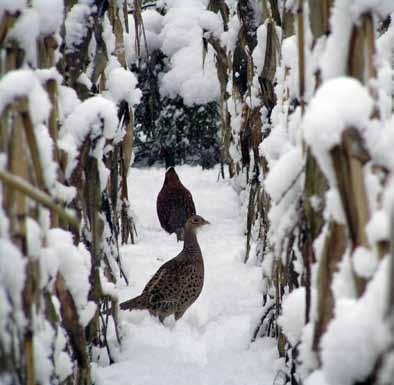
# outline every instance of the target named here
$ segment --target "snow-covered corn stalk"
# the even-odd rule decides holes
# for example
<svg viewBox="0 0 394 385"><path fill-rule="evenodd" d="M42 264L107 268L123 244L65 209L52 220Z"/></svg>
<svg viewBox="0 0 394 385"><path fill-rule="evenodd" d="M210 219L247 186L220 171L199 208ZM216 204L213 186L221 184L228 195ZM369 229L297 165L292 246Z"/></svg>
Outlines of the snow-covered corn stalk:
<svg viewBox="0 0 394 385"><path fill-rule="evenodd" d="M113 360L105 337L108 325L117 328L115 311L110 317L109 302L115 310L117 299L112 289L113 283L122 278L118 242L122 223L123 242L133 239L134 231L127 195L127 171L132 161L133 109L140 96L134 75L126 69L123 38L127 9L126 2L113 1L103 8L104 2L85 1L41 0L25 1L4 1L0 5L0 152L1 213L0 248L0 382L18 384L74 383L91 384L90 366L96 347L106 347L109 361Z"/></svg>
<svg viewBox="0 0 394 385"><path fill-rule="evenodd" d="M325 384L354 383L368 378L369 383L378 383L378 376L390 376L390 345L368 332L368 328L377 327L389 342L388 318L390 277L388 257L392 165L387 163L383 142L393 127L392 80L393 28L387 20L394 7L390 1L267 1L238 1L228 21L229 28L218 43L230 57L227 89L234 90L228 101L232 133L232 157L237 165L235 171L240 174L235 180L245 203L245 230L247 237L244 260L262 263L264 304L261 320L255 331L253 339L260 335L275 335L278 339L278 350L287 363L284 377L295 383L321 381ZM377 287L384 288L384 297L374 309L374 317L365 315L364 323L354 326L359 334L350 333L348 340L335 340L334 333L339 333L349 320L342 308L347 300L360 315L372 299L378 297ZM334 368L334 353L338 350L351 351L358 344L375 346L367 355L360 354L352 361L353 367ZM367 363L362 371L357 370L357 359ZM385 32L379 38L378 25L382 20Z"/></svg>
<svg viewBox="0 0 394 385"><path fill-rule="evenodd" d="M76 80L92 93L99 91L103 96L96 96L85 99L67 117L61 130L63 150L68 154L66 177L77 188L78 194L72 205L81 209L84 227L82 235L92 254L92 262L90 298L94 300L100 308L89 326L89 341L101 347L106 346L110 362L112 358L106 340L106 332L108 325L108 317L101 316L111 307L116 329L116 298L112 296L111 286L106 281L113 283L122 278L128 281L122 270L119 251L119 236L124 244L130 239L134 241L134 224L128 200L127 179L127 172L132 160L133 116L133 106L139 102L140 92L136 87L136 77L126 69L123 32L127 27L124 2L112 1L109 2L81 2L74 5L67 16L65 23L69 30L69 36L66 28L65 39L68 44L64 49L70 53L71 65L65 68L77 68L80 72ZM74 36L75 24L81 23L85 29L81 36ZM86 66L72 66L74 58L85 60Z"/></svg>

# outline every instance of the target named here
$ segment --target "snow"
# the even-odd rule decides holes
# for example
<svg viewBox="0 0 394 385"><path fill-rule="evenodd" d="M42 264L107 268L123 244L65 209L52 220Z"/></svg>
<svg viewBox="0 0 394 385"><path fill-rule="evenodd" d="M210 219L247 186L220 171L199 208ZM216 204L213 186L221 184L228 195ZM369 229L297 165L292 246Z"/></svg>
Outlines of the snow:
<svg viewBox="0 0 394 385"><path fill-rule="evenodd" d="M55 333L51 326L48 322L43 320L44 325L40 325L40 330L36 330L33 337L34 351L35 356L40 358L34 360L35 371L36 381L42 384L49 384L53 366L51 360L52 346L52 342L54 339L54 335Z"/></svg>
<svg viewBox="0 0 394 385"><path fill-rule="evenodd" d="M385 319L388 296L389 259L385 258L374 277L369 283L365 294L358 300L350 298L338 299L335 306L335 319L331 321L321 343L322 353L322 369L329 384L351 385L357 382L362 382L371 372L380 354L387 349L390 342L390 332Z"/></svg>
<svg viewBox="0 0 394 385"><path fill-rule="evenodd" d="M295 97L298 92L299 87L298 78L299 73L298 58L297 39L295 35L293 35L284 39L283 40L281 49L282 57L282 64L284 68L288 69L288 74L286 78L286 81L289 87L290 97Z"/></svg>
<svg viewBox="0 0 394 385"><path fill-rule="evenodd" d="M372 244L376 243L380 241L387 240L389 239L389 232L390 230L388 213L383 210L377 210L372 216L366 227L366 230L369 242Z"/></svg>
<svg viewBox="0 0 394 385"><path fill-rule="evenodd" d="M304 5L303 17L304 39L305 68L305 86L303 98L305 101L309 102L314 95L316 90L316 71L320 69L318 65L322 52L322 45L318 43L314 46L314 41L311 29L310 22L310 17L309 2L305 2ZM300 93L299 88L296 92ZM320 39L317 41L320 42ZM295 29L297 30L297 26Z"/></svg>
<svg viewBox="0 0 394 385"><path fill-rule="evenodd" d="M353 254L353 264L355 272L358 276L365 278L371 278L376 270L378 265L378 258L376 254L370 250L363 247L357 247Z"/></svg>
<svg viewBox="0 0 394 385"><path fill-rule="evenodd" d="M146 9L148 10L144 11L142 15L143 15L144 27L146 30L156 34L156 35L160 34L162 27L162 23L163 17L160 13L155 10L150 9ZM149 48L151 48L150 45Z"/></svg>
<svg viewBox="0 0 394 385"><path fill-rule="evenodd" d="M61 328L56 335L56 339L54 351L54 358L55 370L60 382L64 381L68 376L72 374L72 363L68 354L63 351L65 347L66 343L65 331Z"/></svg>
<svg viewBox="0 0 394 385"><path fill-rule="evenodd" d="M107 173L103 160L103 152L106 139L113 139L115 143L119 142L123 136L124 132L118 129L118 121L116 105L111 101L101 96L96 96L90 98L79 104L67 118L60 132L59 147L66 151L69 155L66 171L66 178L70 177L77 163L78 150L88 135L92 141L97 140L91 154L97 158L99 163L99 171L104 178L100 178L102 191L105 188L107 179Z"/></svg>
<svg viewBox="0 0 394 385"><path fill-rule="evenodd" d="M345 75L346 71L347 60L351 34L353 26L359 22L361 15L369 11L373 10L384 17L394 11L394 4L392 0L337 0L333 6L330 18L330 22L331 34L328 36L326 49L320 59L320 64L322 69L323 79L328 79Z"/></svg>
<svg viewBox="0 0 394 385"><path fill-rule="evenodd" d="M83 85L89 90L92 88L92 82L89 77L88 77L86 73L82 72L79 76L77 80L77 82Z"/></svg>
<svg viewBox="0 0 394 385"><path fill-rule="evenodd" d="M394 379L394 354L391 350L386 356L383 360L383 369L379 375L378 380L380 385L381 384L386 385L390 385L392 382L393 377Z"/></svg>
<svg viewBox="0 0 394 385"><path fill-rule="evenodd" d="M376 129L370 132L371 136L376 138L373 142L372 150L371 152L374 159L379 164L386 167L390 170L394 170L394 155L391 150L394 144L394 117L389 118L382 127L376 127Z"/></svg>
<svg viewBox="0 0 394 385"><path fill-rule="evenodd" d="M272 120L277 122L277 124L270 134L259 146L260 155L264 156L267 160L272 165L285 153L292 148L288 141L288 131L281 120L282 116L276 116L281 114L278 107L274 107L272 114Z"/></svg>
<svg viewBox="0 0 394 385"><path fill-rule="evenodd" d="M102 135L108 139L112 139L115 137L116 131L118 125L117 112L115 105L110 101L100 96L96 96L86 100L82 103L76 106L73 112L66 120L64 126L64 135L71 134L77 146L81 145L88 134L93 139L94 139Z"/></svg>
<svg viewBox="0 0 394 385"><path fill-rule="evenodd" d="M161 49L170 59L170 70L163 76L160 88L160 92L173 98L178 94L182 96L186 105L207 103L218 98L220 92L214 57L213 48L209 47L203 68L202 55L202 41L203 33L217 36L223 31L220 16L203 9L203 5L199 1L187 0L175 2L163 18L163 28L161 33L162 45Z"/></svg>
<svg viewBox="0 0 394 385"><path fill-rule="evenodd" d="M0 238L0 301L0 326L3 326L0 330L0 339L5 351L12 351L12 336L9 332L9 328L10 318L12 318L12 328L18 327L22 329L25 322L25 318L22 309L22 291L24 286L25 276L26 260L22 255L15 245L12 244L8 239Z"/></svg>
<svg viewBox="0 0 394 385"><path fill-rule="evenodd" d="M142 93L140 89L136 88L137 84L137 79L135 75L131 72L124 69L125 68L119 67L121 68L116 68L110 71L106 85L115 102L118 103L124 100L128 102L129 106L133 106L139 103L142 96Z"/></svg>
<svg viewBox="0 0 394 385"><path fill-rule="evenodd" d="M116 41L115 36L113 32L112 25L109 20L107 13L106 13L103 20L103 30L102 35L104 42L105 42L108 55L111 55L115 50Z"/></svg>
<svg viewBox="0 0 394 385"><path fill-rule="evenodd" d="M228 30L223 32L221 36L221 40L223 44L227 49L229 51L234 52L238 35L240 28L240 22L239 18L235 15L234 17L230 18L228 25Z"/></svg>
<svg viewBox="0 0 394 385"><path fill-rule="evenodd" d="M356 290L354 281L354 277L352 269L352 266L348 251L347 251L343 257L338 265L338 271L334 275L333 281L331 286L334 296L337 300L344 299L351 299L356 298Z"/></svg>
<svg viewBox="0 0 394 385"><path fill-rule="evenodd" d="M301 148L292 147L288 146L289 150L274 163L272 165L270 170L263 183L266 190L272 199L271 208L269 211L268 216L270 223L269 235L274 249L276 250L280 249L281 239L287 238L286 235L294 226L297 216L297 209L300 195L301 197L303 182L303 167L302 152Z"/></svg>
<svg viewBox="0 0 394 385"><path fill-rule="evenodd" d="M270 195L274 202L278 202L287 191L289 188L294 187L300 191L302 186L298 177L298 181L296 177L303 168L302 149L294 147L284 154L271 170L268 174L264 182L265 189ZM297 182L292 186L295 180Z"/></svg>
<svg viewBox="0 0 394 385"><path fill-rule="evenodd" d="M63 80L63 78L57 70L56 67L53 67L49 69L38 69L34 72L40 80L40 81L43 86L50 80L55 80L58 86L60 86Z"/></svg>
<svg viewBox="0 0 394 385"><path fill-rule="evenodd" d="M88 301L88 297L90 289L89 277L91 268L90 255L83 244L74 245L71 233L60 229L57 228L49 230L47 237L48 246L45 251L46 258L42 265L45 270L45 277L53 276L54 272L58 269L65 281L66 286L72 295L78 311L81 325L86 326L96 311L96 306L94 302ZM78 265L78 269L74 268Z"/></svg>
<svg viewBox="0 0 394 385"><path fill-rule="evenodd" d="M305 323L305 297L306 299L305 287L299 287L294 290L285 297L284 298L282 304L282 315L279 317L278 322L291 345L294 346L300 341L301 336L303 327Z"/></svg>
<svg viewBox="0 0 394 385"><path fill-rule="evenodd" d="M275 340L266 338L260 339L254 344L249 343L261 310L260 278L262 270L254 264L242 264L245 240L240 222L241 216L237 195L228 181L217 182L218 169L206 171L186 166L176 168L182 182L192 192L198 213L212 223L197 235L204 257L206 275L202 294L177 323L172 319L166 320L164 325L144 311L120 312L122 343L120 350L115 350L115 335L110 336L110 345L117 362L109 367L102 363L94 367L93 376L97 385L129 384L132 377L133 385L165 384L182 385L190 383L194 385L220 385L224 384L271 385L278 366ZM183 246L161 229L156 212L156 198L164 179L164 169L133 169L129 171L130 201L137 216L138 244L121 247L123 267L127 274L130 282L128 287L121 283L117 284L120 302L139 294L150 277L165 261L175 256Z"/></svg>
<svg viewBox="0 0 394 385"><path fill-rule="evenodd" d="M27 244L27 252L29 256L37 258L40 254L41 245L42 241L42 234L41 229L39 225L36 221L31 218L28 217L26 220Z"/></svg>
<svg viewBox="0 0 394 385"><path fill-rule="evenodd" d="M45 184L49 191L53 193L58 197L66 197L73 193L70 189L60 184L57 180L57 173L58 169L57 165L52 159L53 141L49 134L48 128L46 124L48 120L50 111L52 107L47 93L42 85L49 79L55 79L59 84L62 79L57 70L53 68L48 70L39 70L35 71L27 70L18 70L9 72L0 80L0 115L12 103L23 97L27 97L29 113L34 127L34 132L37 142L44 179ZM60 88L65 90L65 87ZM59 98L62 102L62 97Z"/></svg>
<svg viewBox="0 0 394 385"><path fill-rule="evenodd" d="M70 87L65 86L61 85L58 89L60 103L60 120L63 122L81 102L78 98L78 97L75 90Z"/></svg>
<svg viewBox="0 0 394 385"><path fill-rule="evenodd" d="M346 218L343 207L341 199L339 192L337 188L331 188L325 193L326 208L323 213L326 220L334 219L337 223L346 224Z"/></svg>
<svg viewBox="0 0 394 385"><path fill-rule="evenodd" d="M18 10L20 10L24 8L27 2L27 0L2 0L0 4L0 19L2 19L4 15L5 11L11 14L15 14Z"/></svg>
<svg viewBox="0 0 394 385"><path fill-rule="evenodd" d="M150 9L141 12L144 24L146 40L142 39L141 44L141 56L145 57L154 50L159 49L168 57L168 68L161 78L160 85L160 94L174 98L178 95L182 97L185 104L190 106L194 104L203 104L219 99L220 91L213 48L209 46L203 67L203 50L202 39L211 35L218 39L223 35L223 25L220 15L206 10L206 4L200 0L175 0L166 2L167 13L162 17L157 11ZM130 34L124 34L125 41L126 61L130 65L138 60L135 44L135 25L133 16L129 16Z"/></svg>
<svg viewBox="0 0 394 385"><path fill-rule="evenodd" d="M8 317L12 310L12 308L7 296L7 293L4 287L0 287L0 330L6 330L8 319ZM6 333L2 333L1 332L0 337L4 346L5 351L10 351L10 336Z"/></svg>
<svg viewBox="0 0 394 385"><path fill-rule="evenodd" d="M299 363L300 361L299 369L299 373L302 378L308 378L311 373L312 373L311 377L314 378L313 373L320 371L315 369L319 367L316 351L315 353L313 349L314 329L314 323L310 322L304 326L302 330L301 341L299 348ZM309 385L323 385L318 383L312 383Z"/></svg>
<svg viewBox="0 0 394 385"><path fill-rule="evenodd" d="M205 11L199 13L198 18L198 23L203 30L206 37L211 35L216 38L220 38L220 37L223 32L223 23L220 14L205 10Z"/></svg>
<svg viewBox="0 0 394 385"><path fill-rule="evenodd" d="M57 174L58 168L56 163L52 160L53 148L54 146L52 138L50 136L48 129L45 125L38 125L35 129L35 135L36 135L42 169L46 185L51 192L55 191L55 186L60 184L57 180Z"/></svg>
<svg viewBox="0 0 394 385"><path fill-rule="evenodd" d="M253 59L253 63L256 68L257 75L258 74L260 74L263 69L264 65L266 51L267 39L267 25L269 21L267 20L264 24L258 27L257 32L257 45L252 54Z"/></svg>
<svg viewBox="0 0 394 385"><path fill-rule="evenodd" d="M160 36L162 25L163 16L155 10L151 9L148 9L141 13L144 25L146 41L142 39L140 47L141 51L140 53L142 57L146 57L150 53L161 48L162 40ZM129 66L138 60L135 43L135 21L133 15L129 15L128 20L130 34L124 33L125 45L126 59ZM145 51L147 47L148 52Z"/></svg>
<svg viewBox="0 0 394 385"><path fill-rule="evenodd" d="M381 17L385 17L394 11L394 4L392 0L353 0L350 8L354 20L356 20L359 16L368 12L373 11L377 12Z"/></svg>
<svg viewBox="0 0 394 385"><path fill-rule="evenodd" d="M358 81L354 79L345 77L340 77L325 82L317 91L315 96L308 106L302 123L305 141L311 148L313 153L317 159L323 172L326 174L331 186L335 186L336 184L328 152L333 147L341 142L341 137L344 130L351 127L361 130L368 125L373 106L373 100L364 86Z"/></svg>
<svg viewBox="0 0 394 385"><path fill-rule="evenodd" d="M392 64L394 41L394 25L392 22L388 30L376 40L376 52L374 60L376 64L378 72L377 75L377 79L371 82L375 92L377 91L379 102L378 106L382 119L389 120L392 118L393 103L392 96L392 92L394 88L394 72Z"/></svg>
<svg viewBox="0 0 394 385"><path fill-rule="evenodd" d="M385 190L383 195L382 206L386 213L390 218L390 223L394 210L394 179L392 175L388 180L386 189Z"/></svg>
<svg viewBox="0 0 394 385"><path fill-rule="evenodd" d="M45 36L49 35L58 31L63 21L64 15L64 4L63 0L33 0L32 3L33 8L38 12L40 21L39 23L40 27L40 33Z"/></svg>
<svg viewBox="0 0 394 385"><path fill-rule="evenodd" d="M329 79L345 75L350 38L351 31L353 26L350 8L352 2L348 0L337 0L331 9L330 22L330 26L331 32L327 40L326 48L320 60L323 78L325 79Z"/></svg>
<svg viewBox="0 0 394 385"><path fill-rule="evenodd" d="M14 306L19 307L22 298L21 295L24 284L25 271L26 259L23 258L19 250L9 240L2 238L0 241L0 279L1 287L7 291ZM12 264L8 263L12 260Z"/></svg>
<svg viewBox="0 0 394 385"><path fill-rule="evenodd" d="M34 125L41 123L47 120L51 106L49 99L38 78L32 70L17 70L15 71L11 71L2 77L0 84L0 116L6 107L17 99L24 96L28 97L30 115Z"/></svg>
<svg viewBox="0 0 394 385"><path fill-rule="evenodd" d="M25 51L26 57L25 59L34 69L37 65L37 41L39 34L40 30L39 19L39 13L34 9L24 9L21 14L16 21L11 30L7 35L7 39L12 41L13 40L17 41L21 49Z"/></svg>
<svg viewBox="0 0 394 385"><path fill-rule="evenodd" d="M220 93L219 84L217 77L212 48L209 51L206 58L204 69L202 63L202 43L200 40L192 45L184 48L178 52L173 56L171 61L172 69L163 76L160 90L162 94L174 98L179 94L183 98L185 105L201 104L208 103L218 98Z"/></svg>
<svg viewBox="0 0 394 385"><path fill-rule="evenodd" d="M65 22L65 28L66 32L65 39L65 43L67 48L66 52L72 52L81 44L83 40L86 36L88 31L89 16L91 15L92 10L90 6L85 4L77 3L71 9L67 14Z"/></svg>
<svg viewBox="0 0 394 385"><path fill-rule="evenodd" d="M326 381L324 374L321 370L316 370L309 376L308 376L304 382L304 385L329 385Z"/></svg>
<svg viewBox="0 0 394 385"><path fill-rule="evenodd" d="M320 342L319 359L312 348L317 295L312 288L311 322L305 326L305 287L284 293L279 323L291 347L300 343L296 372L305 385L350 385L364 380L394 338L386 322L388 298L389 256L378 258L376 243L390 239L390 220L394 199L394 166L393 69L394 23L376 42L375 64L378 75L364 86L356 80L345 77L351 31L364 13L374 11L374 22L394 11L393 0L336 0L332 5L330 34L312 43L308 3L304 9L306 114L292 104L299 95L297 39L292 35L281 42L280 62L274 80L277 103L268 119L268 110L261 108L264 127L272 131L258 148L268 163L269 175L259 175L262 186L272 199L268 215L270 226L266 251L261 266L257 266L256 247L259 220L252 230L252 245L248 264L242 263L245 253L245 212L250 189L244 172L230 181L217 181L218 169L206 171L185 166L177 168L183 182L193 192L198 212L213 224L198 234L206 264L206 280L201 296L178 322L170 319L163 325L145 311L119 312L122 345L118 346L111 320L109 326L109 346L116 363L109 367L105 349L93 348L95 361L92 365L94 383L100 385L145 384L242 385L272 385L278 370L286 367L283 359L279 359L275 339L262 338L251 344L250 340L263 310L261 297L272 294L273 263L285 256L290 234L301 240L298 225L304 181L303 169L304 161L303 140L310 146L329 182L329 188L324 197L311 197L313 207L325 204L323 232L313 244L318 262L311 266L311 285L317 287L319 260L327 236L329 221L346 222L332 167L329 151L340 142L345 128L355 127L365 140L371 159L363 169L371 217L366 229L371 248L347 249L338 265L331 284L335 305L334 316ZM5 47L13 39L25 53L22 69L5 73L0 80L0 115L9 105L27 96L47 189L55 197L70 202L76 190L57 181L58 166L52 159L53 142L47 128L51 105L44 85L50 78L56 81L59 93L59 147L65 151L68 159L66 178L72 174L82 142L88 137L94 142L90 154L98 159L101 191L106 187L109 174L102 157L125 135L118 121L117 104L124 100L132 107L140 102L141 94L134 74L124 69L114 55L115 37L107 13L103 19L103 36L109 57L105 70L106 88L102 95L81 102L73 89L62 85L63 79L55 68L34 70L38 63L37 46L38 40L52 33L61 47L60 27L64 16L64 0L0 0L0 19L7 13L21 11L6 36ZM158 48L166 55L163 73L159 74L161 96L181 96L187 106L218 100L219 92L214 49L210 46L203 66L202 39L212 36L220 41L229 53L234 50L240 27L238 16L233 14L225 33L220 15L206 10L208 0L162 0L157 3L167 9L164 16L151 9L142 12L147 41L141 43L141 56L146 57ZM130 176L130 212L136 213L138 243L121 247L122 261L130 282L128 287L121 279L114 285L99 271L103 292L122 301L138 294L159 266L179 252L182 246L160 228L156 215L155 200L163 181L164 169L131 169ZM58 316L61 306L54 292L55 278L60 274L74 299L81 325L86 326L97 310L96 304L89 301L91 257L85 246L74 244L71 233L58 229L49 229L49 211L41 209L38 221L27 218L27 248L29 257L40 262L39 288L50 296ZM21 306L27 258L9 240L8 220L0 207L0 339L4 353L12 352L17 343L15 337L25 332L26 320ZM36 381L43 384L64 380L74 372L67 334L62 327L53 328L41 311L33 311L32 328L34 339ZM64 40L66 54L73 53L86 37L97 9L93 0L78 0L67 15ZM257 46L252 55L256 71L261 72L265 61L267 23L257 28ZM130 34L124 34L126 58L128 65L136 63L134 19L130 15ZM239 107L230 96L228 103L234 139L240 136L241 118ZM304 268L300 246L294 243L294 268L300 284ZM393 354L385 356L387 369L379 374L391 384L394 358ZM354 273L368 280L366 291L359 299L354 282ZM81 73L78 82L91 89L92 61L85 73ZM249 106L257 107L259 86L255 76ZM239 141L235 140L229 152L235 161L240 161ZM320 68L322 85L315 95L315 71ZM89 61L93 59L97 43L93 36L89 43ZM6 156L0 154L0 167L6 167ZM370 119L374 108L380 113L379 118ZM104 237L110 236L109 225L105 224ZM296 7L296 1L287 1L286 7ZM1 376L0 383L13 381ZM281 31L276 29L278 40L282 40ZM231 95L231 78L226 87Z"/></svg>

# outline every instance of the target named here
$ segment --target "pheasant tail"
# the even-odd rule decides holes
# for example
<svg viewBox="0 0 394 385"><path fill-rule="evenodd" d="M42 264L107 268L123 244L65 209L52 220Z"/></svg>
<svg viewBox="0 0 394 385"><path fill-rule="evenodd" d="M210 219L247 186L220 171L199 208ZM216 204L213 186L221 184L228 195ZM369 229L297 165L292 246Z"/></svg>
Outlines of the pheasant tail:
<svg viewBox="0 0 394 385"><path fill-rule="evenodd" d="M120 304L120 309L124 310L128 310L130 311L135 309L140 310L146 309L146 304L143 295L141 295L134 298L124 302Z"/></svg>

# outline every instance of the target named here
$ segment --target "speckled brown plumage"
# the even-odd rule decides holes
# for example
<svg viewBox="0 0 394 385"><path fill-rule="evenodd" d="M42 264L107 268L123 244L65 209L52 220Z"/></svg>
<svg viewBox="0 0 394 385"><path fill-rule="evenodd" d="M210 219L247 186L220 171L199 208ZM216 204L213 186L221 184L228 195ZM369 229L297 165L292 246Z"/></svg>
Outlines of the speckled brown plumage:
<svg viewBox="0 0 394 385"><path fill-rule="evenodd" d="M183 240L183 232L184 226L188 218L196 213L196 211L192 196L189 190L184 187L173 167L167 170L162 188L159 193L157 199L157 214L162 228L171 234L175 232L177 236L177 240Z"/></svg>
<svg viewBox="0 0 394 385"><path fill-rule="evenodd" d="M119 305L122 310L130 310L137 309L142 310L147 309L153 316L158 316L161 321L168 316L174 314L176 320L178 320L197 298L200 294L203 286L204 278L204 265L201 250L197 240L196 233L196 229L208 223L205 219L198 215L191 216L185 226L185 233L184 246L181 252L174 258L162 265L146 285L141 295Z"/></svg>

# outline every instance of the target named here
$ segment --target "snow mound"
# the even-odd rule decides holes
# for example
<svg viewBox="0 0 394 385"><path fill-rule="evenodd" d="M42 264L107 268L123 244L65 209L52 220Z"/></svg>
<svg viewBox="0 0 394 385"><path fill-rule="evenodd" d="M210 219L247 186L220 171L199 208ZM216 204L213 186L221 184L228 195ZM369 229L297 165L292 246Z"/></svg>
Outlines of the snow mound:
<svg viewBox="0 0 394 385"><path fill-rule="evenodd" d="M96 96L86 100L82 103L77 105L71 114L67 117L60 133L59 147L66 151L69 155L66 172L66 177L69 178L77 163L77 159L79 154L78 150L87 137L95 143L92 150L92 155L96 157L99 161L99 171L101 174L101 188L104 189L108 173L102 161L104 148L107 139L112 140L117 144L122 138L125 133L117 128L119 124L116 105L111 101L100 96Z"/></svg>
<svg viewBox="0 0 394 385"><path fill-rule="evenodd" d="M108 79L106 85L114 101L117 103L121 102L122 100L127 101L130 106L138 104L142 96L142 92L137 87L137 79L135 75L131 72L124 69L125 68L119 67L121 68L116 68L109 72Z"/></svg>
<svg viewBox="0 0 394 385"><path fill-rule="evenodd" d="M27 70L18 70L9 72L0 80L0 113L1 115L6 107L17 99L23 97L28 97L29 111L34 126L47 120L51 106L49 99L38 78L33 71Z"/></svg>
<svg viewBox="0 0 394 385"><path fill-rule="evenodd" d="M32 3L33 8L38 12L39 17L40 33L45 36L57 32L62 24L64 16L64 0L33 0Z"/></svg>
<svg viewBox="0 0 394 385"><path fill-rule="evenodd" d="M279 317L278 322L282 328L284 333L292 346L295 346L301 337L303 327L305 323L305 301L306 295L304 286L294 290L283 300L282 307L283 311L281 316Z"/></svg>
<svg viewBox="0 0 394 385"><path fill-rule="evenodd" d="M354 79L346 77L340 77L325 82L318 90L315 96L311 101L306 112L302 123L305 141L309 144L321 167L330 181L331 186L335 186L335 180L331 166L331 162L329 158L328 151L341 142L341 136L345 129L352 127L361 130L367 126L371 115L374 103L366 88L358 81Z"/></svg>
<svg viewBox="0 0 394 385"><path fill-rule="evenodd" d="M365 294L359 300L351 298L341 298L337 300L335 310L335 317L330 323L321 343L323 364L322 369L329 384L351 385L358 381L362 382L372 370L379 356L390 344L390 331L385 320L386 308L388 301L388 277L389 261L386 257L382 262L373 278L368 284Z"/></svg>

